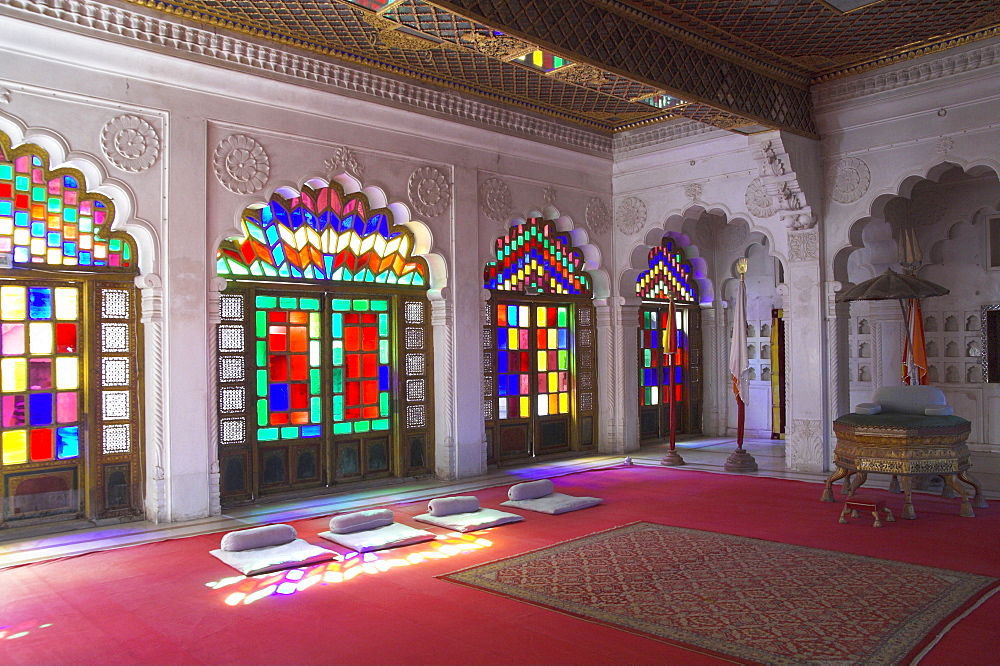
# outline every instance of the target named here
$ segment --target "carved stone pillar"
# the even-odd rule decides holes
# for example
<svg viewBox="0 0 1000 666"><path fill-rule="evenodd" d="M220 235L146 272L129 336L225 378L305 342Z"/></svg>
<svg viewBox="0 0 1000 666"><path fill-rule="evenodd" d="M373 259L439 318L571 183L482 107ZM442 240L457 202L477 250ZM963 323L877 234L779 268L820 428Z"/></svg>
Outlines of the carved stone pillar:
<svg viewBox="0 0 1000 666"><path fill-rule="evenodd" d="M227 284L225 278L215 278L210 284L208 292L208 333L207 348L209 353L208 368L208 388L210 405L216 405L218 400L218 326L221 320L220 305L220 293L225 290ZM219 444L219 425L218 410L213 407L208 411L209 445L209 503L210 515L221 515Z"/></svg>
<svg viewBox="0 0 1000 666"><path fill-rule="evenodd" d="M832 426L834 420L843 414L851 411L850 398L850 372L848 346L849 342L850 308L848 303L836 303L836 295L842 285L837 281L826 282L826 308L825 313L826 321L827 361L829 394L827 423L828 427L827 442L835 442ZM831 452L827 452L828 459Z"/></svg>
<svg viewBox="0 0 1000 666"><path fill-rule="evenodd" d="M458 455L455 436L454 373L453 346L454 342L453 325L454 319L452 306L446 298L431 301L431 320L433 332L435 373L435 471L439 479L453 480L458 478Z"/></svg>
<svg viewBox="0 0 1000 666"><path fill-rule="evenodd" d="M786 437L786 466L795 471L822 472L827 466L828 437L824 423L828 406L827 366L823 351L826 326L824 321L825 303L818 231L814 228L788 232L789 264L786 278L790 291L788 319L789 325L786 329L787 359L786 376L792 378L795 390L788 389L788 402L787 409L789 430Z"/></svg>
<svg viewBox="0 0 1000 666"><path fill-rule="evenodd" d="M598 300L594 302L596 314L600 372L598 379L600 391L599 418L603 435L598 441L599 452L611 454L621 454L639 449L638 426L637 378L636 362L637 356L637 331L639 323L639 305L626 305L623 298L607 300Z"/></svg>
<svg viewBox="0 0 1000 666"><path fill-rule="evenodd" d="M146 474L145 512L147 520L157 524L169 521L165 466L165 428L164 411L165 385L164 310L162 282L159 275L151 273L135 277L135 283L141 294L141 312L140 321L143 325L144 339L144 383L145 393L143 397L145 438Z"/></svg>

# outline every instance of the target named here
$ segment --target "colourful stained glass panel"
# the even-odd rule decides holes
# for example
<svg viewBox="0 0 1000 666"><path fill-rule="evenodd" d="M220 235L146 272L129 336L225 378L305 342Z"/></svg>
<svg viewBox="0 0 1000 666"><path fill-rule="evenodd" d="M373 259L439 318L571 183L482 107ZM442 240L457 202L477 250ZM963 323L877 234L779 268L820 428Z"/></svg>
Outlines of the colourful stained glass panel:
<svg viewBox="0 0 1000 666"><path fill-rule="evenodd" d="M568 306L536 306L536 335L537 341L536 350L537 416L544 416L569 413L570 409L569 397L570 359L568 315Z"/></svg>
<svg viewBox="0 0 1000 666"><path fill-rule="evenodd" d="M669 308L642 310L642 327L640 331L640 401L643 406L664 404L669 399L670 368L673 367L675 400L680 401L684 399L684 385L689 363L689 350L685 311L679 308L675 312L675 333L676 337L675 352L672 363L666 352L670 349L669 338Z"/></svg>
<svg viewBox="0 0 1000 666"><path fill-rule="evenodd" d="M365 432L389 429L392 380L389 333L389 304L388 300L360 298L356 299L334 299L331 303L331 323L332 407L335 433Z"/></svg>
<svg viewBox="0 0 1000 666"><path fill-rule="evenodd" d="M320 387L317 378L320 366L319 347L319 301L314 298L260 296L256 298L255 331L256 383L258 440L295 439L306 437L318 437L321 433Z"/></svg>
<svg viewBox="0 0 1000 666"><path fill-rule="evenodd" d="M69 314L58 303L69 299L75 304L79 298L78 287L57 287L6 285L0 288L0 421L0 445L3 449L2 458L5 465L74 458L79 456L79 389L81 385L80 326L78 322L56 322L59 315Z"/></svg>
<svg viewBox="0 0 1000 666"><path fill-rule="evenodd" d="M663 244L650 250L648 257L648 269L638 276L636 282L636 295L645 300L674 300L680 302L692 303L697 301L697 294L694 284L694 272L691 264L685 257L683 249L678 246L674 238L665 237Z"/></svg>
<svg viewBox="0 0 1000 666"><path fill-rule="evenodd" d="M109 202L101 196L86 192L83 175L74 169L63 168L50 173L44 151L31 146L12 151L7 137L0 133L0 254L8 255L14 264L37 264L67 267L125 269L136 269L135 248L131 240L122 235L110 233L112 210Z"/></svg>
<svg viewBox="0 0 1000 666"><path fill-rule="evenodd" d="M244 237L238 241L224 243L217 254L217 271L220 276L343 281L425 287L428 283L428 269L423 259L413 256L413 239L408 229L393 224L390 212L386 209L372 210L366 196L360 193L345 195L339 184L334 183L320 189L304 188L298 196L287 199L276 193L265 206L246 209L243 217Z"/></svg>
<svg viewBox="0 0 1000 666"><path fill-rule="evenodd" d="M497 239L495 249L496 261L487 264L484 271L484 286L488 289L495 290L558 295L568 294L589 296L592 290L590 277L584 270L584 261L579 251L570 244L568 236L557 232L553 223L537 218L531 218L526 222L511 229L508 235Z"/></svg>
<svg viewBox="0 0 1000 666"><path fill-rule="evenodd" d="M571 61L549 52L540 50L536 50L531 53L515 58L514 61L532 68L546 73L551 72L571 64Z"/></svg>

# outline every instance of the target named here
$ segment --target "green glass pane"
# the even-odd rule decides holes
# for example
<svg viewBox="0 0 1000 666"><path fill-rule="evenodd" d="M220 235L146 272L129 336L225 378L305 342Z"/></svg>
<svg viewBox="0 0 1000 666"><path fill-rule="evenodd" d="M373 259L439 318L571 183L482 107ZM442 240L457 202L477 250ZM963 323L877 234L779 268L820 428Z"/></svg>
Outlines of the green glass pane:
<svg viewBox="0 0 1000 666"><path fill-rule="evenodd" d="M377 300L371 302L371 309L374 311L388 311L388 301L381 300Z"/></svg>
<svg viewBox="0 0 1000 666"><path fill-rule="evenodd" d="M369 309L370 301L367 299L357 299L353 301L353 310L361 312L368 311Z"/></svg>
<svg viewBox="0 0 1000 666"><path fill-rule="evenodd" d="M310 298L301 298L299 307L304 310L319 310L320 306L320 302L318 299Z"/></svg>
<svg viewBox="0 0 1000 666"><path fill-rule="evenodd" d="M354 423L354 428L355 432L367 432L371 430L371 425L370 421L365 420L363 421L359 421Z"/></svg>
<svg viewBox="0 0 1000 666"><path fill-rule="evenodd" d="M313 397L310 401L310 421L313 423L320 423L322 419L322 403L321 399L317 397Z"/></svg>
<svg viewBox="0 0 1000 666"><path fill-rule="evenodd" d="M341 393L344 389L344 380L343 378L344 372L343 368L334 368L332 371L332 387L334 392Z"/></svg>
<svg viewBox="0 0 1000 666"><path fill-rule="evenodd" d="M256 298L256 306L259 308L274 308L277 304L277 298L272 296L266 296L258 295Z"/></svg>
<svg viewBox="0 0 1000 666"><path fill-rule="evenodd" d="M314 395L320 394L321 390L321 372L317 369L311 369L309 374L310 378L310 393Z"/></svg>
<svg viewBox="0 0 1000 666"><path fill-rule="evenodd" d="M298 299L294 297L282 297L278 299L279 307L283 309L296 309L298 304Z"/></svg>
<svg viewBox="0 0 1000 666"><path fill-rule="evenodd" d="M257 418L257 424L260 426L266 426L269 422L269 413L266 399L259 399L256 404Z"/></svg>
<svg viewBox="0 0 1000 666"><path fill-rule="evenodd" d="M255 343L256 351L256 365L259 367L265 367L267 364L267 342L260 340Z"/></svg>
<svg viewBox="0 0 1000 666"><path fill-rule="evenodd" d="M644 367L648 368L652 366L651 351L650 349L643 349L644 361Z"/></svg>
<svg viewBox="0 0 1000 666"><path fill-rule="evenodd" d="M12 165L8 164L0 164L0 179L6 180L10 180L13 176L13 170Z"/></svg>
<svg viewBox="0 0 1000 666"><path fill-rule="evenodd" d="M568 327L568 313L565 307L558 308L557 322L559 327Z"/></svg>
<svg viewBox="0 0 1000 666"><path fill-rule="evenodd" d="M348 434L352 433L352 424L348 423L335 423L333 426L333 430L334 434Z"/></svg>
<svg viewBox="0 0 1000 666"><path fill-rule="evenodd" d="M560 350L558 353L558 361L560 370L569 370L569 352L565 350Z"/></svg>
<svg viewBox="0 0 1000 666"><path fill-rule="evenodd" d="M379 362L384 365L389 363L389 345L388 341L383 339L379 341Z"/></svg>
<svg viewBox="0 0 1000 666"><path fill-rule="evenodd" d="M333 299L331 302L331 308L335 311L351 311L351 301L346 299Z"/></svg>
<svg viewBox="0 0 1000 666"><path fill-rule="evenodd" d="M32 190L32 201L37 202L41 202L45 201L45 196L46 192L44 187L33 187Z"/></svg>
<svg viewBox="0 0 1000 666"><path fill-rule="evenodd" d="M53 213L58 213L61 209L61 201L59 198L49 197L47 203L47 208L48 212Z"/></svg>
<svg viewBox="0 0 1000 666"><path fill-rule="evenodd" d="M385 416L389 414L389 396L388 392L383 392L380 394L379 403L380 415Z"/></svg>
<svg viewBox="0 0 1000 666"><path fill-rule="evenodd" d="M121 247L121 243L120 239L113 239L109 241L109 246L110 250L115 251L120 251Z"/></svg>
<svg viewBox="0 0 1000 666"><path fill-rule="evenodd" d="M309 315L309 337L313 339L318 339L320 336L321 327L320 314L312 311Z"/></svg>
<svg viewBox="0 0 1000 666"><path fill-rule="evenodd" d="M342 396L334 396L332 400L332 406L333 416L334 420L338 421L342 421L344 417L344 413L343 404L344 400Z"/></svg>
<svg viewBox="0 0 1000 666"><path fill-rule="evenodd" d="M260 369L256 371L257 383L257 388L256 392L259 397L267 397L268 382L267 369Z"/></svg>
<svg viewBox="0 0 1000 666"><path fill-rule="evenodd" d="M337 366L343 365L344 361L343 343L339 341L334 341L332 344L332 365Z"/></svg>
<svg viewBox="0 0 1000 666"><path fill-rule="evenodd" d="M15 177L15 186L17 190L26 191L29 189L29 181L27 177L21 176Z"/></svg>
<svg viewBox="0 0 1000 666"><path fill-rule="evenodd" d="M257 311L255 314L255 333L257 338L265 338L267 331L267 313L263 311Z"/></svg>
<svg viewBox="0 0 1000 666"><path fill-rule="evenodd" d="M277 428L263 428L258 430L257 437L258 441L274 441L278 440L279 436L279 432Z"/></svg>
<svg viewBox="0 0 1000 666"><path fill-rule="evenodd" d="M380 419L372 421L372 430L388 430L390 421L387 419Z"/></svg>
<svg viewBox="0 0 1000 666"><path fill-rule="evenodd" d="M334 313L331 317L331 337L338 339L343 337L343 315L339 313Z"/></svg>
<svg viewBox="0 0 1000 666"><path fill-rule="evenodd" d="M300 432L299 427L284 427L280 429L281 431L281 439L294 439L299 437Z"/></svg>
<svg viewBox="0 0 1000 666"><path fill-rule="evenodd" d="M388 335L388 314L380 314L378 318L378 327L379 335L383 337Z"/></svg>

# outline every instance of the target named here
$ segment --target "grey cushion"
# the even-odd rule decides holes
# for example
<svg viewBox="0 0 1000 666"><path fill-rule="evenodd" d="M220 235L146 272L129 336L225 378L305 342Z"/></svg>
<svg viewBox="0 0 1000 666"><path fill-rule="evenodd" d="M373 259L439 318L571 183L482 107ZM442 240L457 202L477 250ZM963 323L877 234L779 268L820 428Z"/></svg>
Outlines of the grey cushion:
<svg viewBox="0 0 1000 666"><path fill-rule="evenodd" d="M881 406L877 403L861 403L856 406L855 411L856 414L875 415L881 413Z"/></svg>
<svg viewBox="0 0 1000 666"><path fill-rule="evenodd" d="M415 520L431 524L460 532L466 532L493 527L508 523L523 521L524 517L519 515L492 509L480 509L474 512L451 514L442 516L436 516L429 513L415 516Z"/></svg>
<svg viewBox="0 0 1000 666"><path fill-rule="evenodd" d="M329 524L330 532L337 534L346 534L391 525L394 521L394 515L390 509L375 509L344 514L331 518Z"/></svg>
<svg viewBox="0 0 1000 666"><path fill-rule="evenodd" d="M221 550L235 552L280 545L288 543L296 539L296 531L291 525L283 524L273 524L239 531L231 532L224 535L221 542Z"/></svg>
<svg viewBox="0 0 1000 666"><path fill-rule="evenodd" d="M929 406L924 408L924 414L928 416L950 416L954 414L954 410L952 406L946 405L937 405L933 406Z"/></svg>
<svg viewBox="0 0 1000 666"><path fill-rule="evenodd" d="M554 489L554 485L552 481L548 479L540 480L522 483L511 486L508 491L508 498L513 501L536 499L553 493Z"/></svg>
<svg viewBox="0 0 1000 666"><path fill-rule="evenodd" d="M318 536L360 553L399 547L432 540L437 536L433 533L397 523L361 531L346 533L321 532Z"/></svg>
<svg viewBox="0 0 1000 666"><path fill-rule="evenodd" d="M437 498L430 500L428 507L430 516L446 516L454 514L468 513L477 511L480 507L479 499L475 496L456 496L452 497Z"/></svg>
<svg viewBox="0 0 1000 666"><path fill-rule="evenodd" d="M247 576L251 576L269 572L309 565L340 558L340 555L331 550L311 544L301 539L294 539L290 542L266 547L237 551L228 551L220 549L210 551L210 554Z"/></svg>
<svg viewBox="0 0 1000 666"><path fill-rule="evenodd" d="M502 503L503 506L508 506L513 508L530 510L548 514L559 514L591 507L603 503L601 498L577 496L572 496L560 493L553 493L546 496L532 499L518 500L509 500Z"/></svg>
<svg viewBox="0 0 1000 666"><path fill-rule="evenodd" d="M910 386L887 386L878 388L873 395L872 402L877 403L881 406L883 412L892 412L908 414L918 414L923 415L926 407L947 404L942 390L934 386L918 385Z"/></svg>

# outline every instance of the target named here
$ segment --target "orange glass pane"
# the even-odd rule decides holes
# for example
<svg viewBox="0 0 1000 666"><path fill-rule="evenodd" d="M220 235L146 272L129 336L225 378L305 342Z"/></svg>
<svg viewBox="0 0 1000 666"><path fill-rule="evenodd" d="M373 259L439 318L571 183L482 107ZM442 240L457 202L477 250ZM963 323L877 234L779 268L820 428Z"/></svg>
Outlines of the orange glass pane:
<svg viewBox="0 0 1000 666"><path fill-rule="evenodd" d="M293 352L304 352L308 351L308 330L307 326L291 326L289 332L289 350Z"/></svg>

